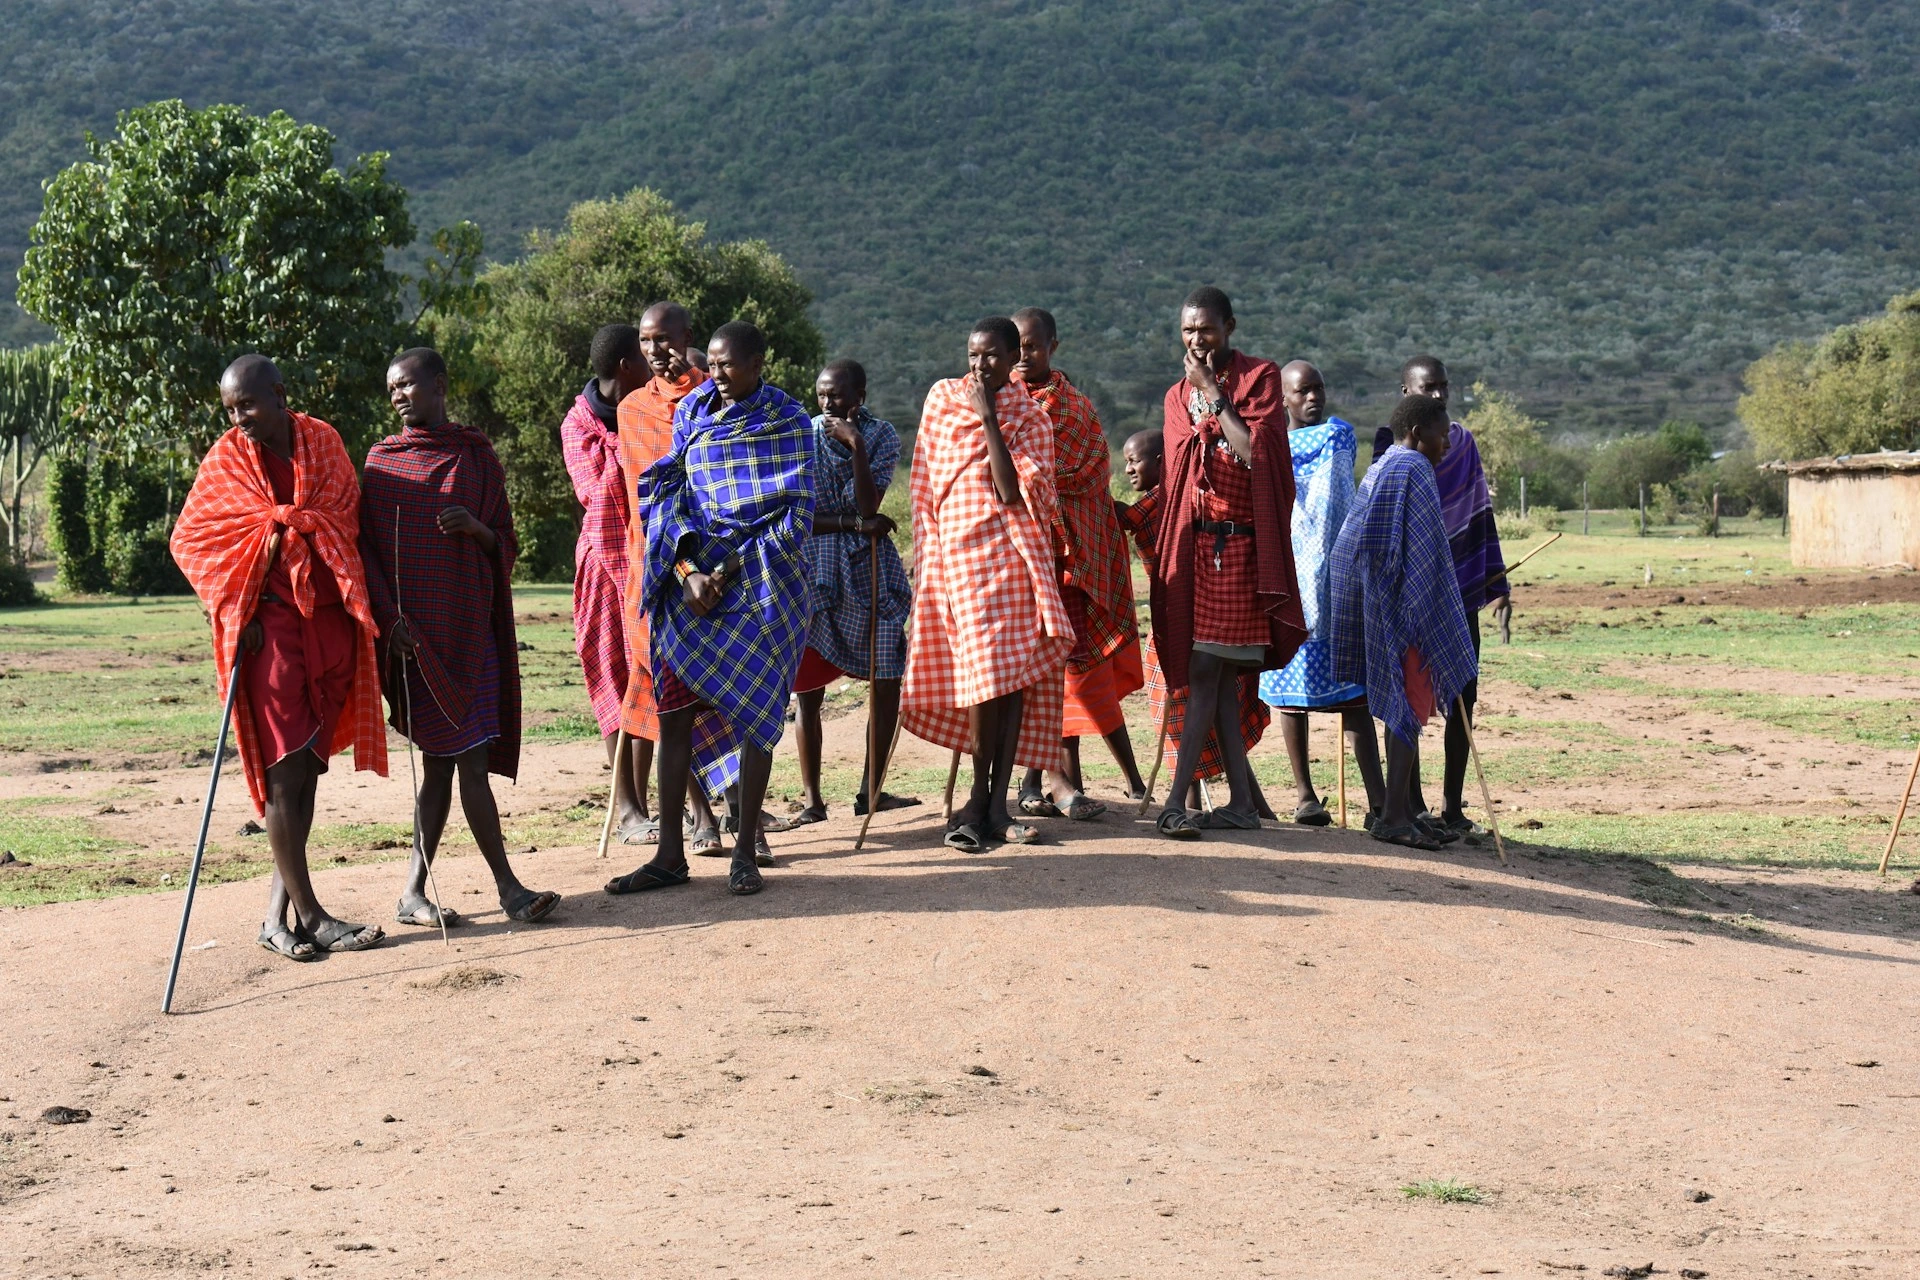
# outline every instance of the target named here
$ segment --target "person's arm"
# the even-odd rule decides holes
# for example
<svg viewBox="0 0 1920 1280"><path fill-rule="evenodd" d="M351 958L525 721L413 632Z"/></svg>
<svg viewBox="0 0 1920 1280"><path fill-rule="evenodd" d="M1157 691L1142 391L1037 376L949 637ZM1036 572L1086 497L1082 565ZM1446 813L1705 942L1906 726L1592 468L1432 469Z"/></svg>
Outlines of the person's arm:
<svg viewBox="0 0 1920 1280"><path fill-rule="evenodd" d="M1214 415L1230 448L1243 465L1252 465L1252 438L1251 431L1238 412L1226 398L1217 377L1210 364L1189 350L1185 362L1188 382L1211 402L1219 406Z"/></svg>
<svg viewBox="0 0 1920 1280"><path fill-rule="evenodd" d="M973 408L983 421L990 474L996 494L1005 506L1023 506L1017 473L1010 453L1000 430L992 395L976 375L969 373L968 386Z"/></svg>

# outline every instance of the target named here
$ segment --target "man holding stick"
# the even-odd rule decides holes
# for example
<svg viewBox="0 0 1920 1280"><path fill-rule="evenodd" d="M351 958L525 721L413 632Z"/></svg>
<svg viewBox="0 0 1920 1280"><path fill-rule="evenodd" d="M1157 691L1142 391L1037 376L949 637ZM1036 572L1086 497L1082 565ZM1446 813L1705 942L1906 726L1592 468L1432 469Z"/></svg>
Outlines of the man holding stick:
<svg viewBox="0 0 1920 1280"><path fill-rule="evenodd" d="M305 858L318 781L333 753L352 748L355 768L386 775L386 740L380 717L374 619L356 545L360 493L351 462L334 428L317 418L289 410L280 372L264 355L247 354L232 362L220 381L221 400L231 427L206 453L170 539L171 553L210 615L218 683L240 680L233 712L241 762L255 810L264 817L274 865L269 912L257 939L261 946L296 962L374 946L384 937L380 927L342 922L319 905ZM236 647L245 651L236 678Z"/></svg>

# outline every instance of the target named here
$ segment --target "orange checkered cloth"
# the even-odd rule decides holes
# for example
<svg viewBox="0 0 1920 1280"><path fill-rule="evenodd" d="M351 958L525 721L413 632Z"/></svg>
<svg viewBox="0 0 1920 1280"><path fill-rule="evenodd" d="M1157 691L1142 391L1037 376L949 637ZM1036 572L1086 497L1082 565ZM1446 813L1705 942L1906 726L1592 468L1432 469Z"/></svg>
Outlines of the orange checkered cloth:
<svg viewBox="0 0 1920 1280"><path fill-rule="evenodd" d="M355 470L335 429L318 418L293 412L295 494L291 505L276 504L261 457L262 448L236 427L221 435L204 457L170 539L171 554L210 615L218 691L224 699L240 634L257 612L268 568L269 545L274 531L284 529L279 554L293 587L293 605L307 618L314 613L313 558L316 554L337 580L344 608L360 627L352 691L331 742L330 755L351 748L356 769L387 774L387 750L374 638L376 630L359 550L359 490ZM234 721L244 776L257 814L264 814L266 768L244 682L235 703Z"/></svg>
<svg viewBox="0 0 1920 1280"><path fill-rule="evenodd" d="M1114 511L1110 487L1110 451L1093 404L1057 369L1045 384L1028 390L1035 403L1047 414L1053 426L1054 461L1053 476L1058 505L1054 525L1056 545L1062 550L1061 583L1086 593L1086 660L1069 664L1069 670L1089 671L1138 637L1126 541Z"/></svg>
<svg viewBox="0 0 1920 1280"><path fill-rule="evenodd" d="M910 483L914 544L915 604L901 704L902 724L926 741L955 750L971 749L967 709L1015 691L1026 690L1015 758L1021 767L1057 769L1061 760L1063 673L1074 642L1073 626L1060 597L1051 537L1055 510L1052 424L1020 384L1011 383L995 394L995 413L1017 473L1023 505L1002 504L991 482L983 423L971 404L967 377L934 383L926 399L916 439Z"/></svg>
<svg viewBox="0 0 1920 1280"><path fill-rule="evenodd" d="M645 562L645 527L634 498L639 477L671 448L674 414L680 400L706 382L705 371L692 366L676 381L664 381L658 375L623 399L617 409L619 464L632 517L628 524L627 548L629 567L624 586L623 615L628 643L628 682L622 704L620 726L632 737L658 741L659 727L651 669L649 621L640 604Z"/></svg>

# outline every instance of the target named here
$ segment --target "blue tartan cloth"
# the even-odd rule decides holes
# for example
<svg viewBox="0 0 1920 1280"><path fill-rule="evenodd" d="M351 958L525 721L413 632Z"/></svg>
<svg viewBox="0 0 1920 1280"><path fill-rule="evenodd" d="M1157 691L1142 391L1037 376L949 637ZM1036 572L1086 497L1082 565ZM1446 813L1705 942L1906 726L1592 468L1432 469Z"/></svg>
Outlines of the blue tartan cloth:
<svg viewBox="0 0 1920 1280"><path fill-rule="evenodd" d="M1440 496L1432 465L1417 451L1395 444L1376 461L1362 481L1333 550L1331 569L1331 641L1335 678L1364 684L1370 712L1405 742L1416 743L1421 729L1407 701L1403 660L1409 645L1418 648L1433 689L1436 709L1442 716L1478 671L1441 513Z"/></svg>
<svg viewBox="0 0 1920 1280"><path fill-rule="evenodd" d="M812 616L806 643L845 674L868 679L873 571L868 552L873 540L851 532L815 532L809 546ZM878 679L902 679L906 658L905 622L911 609L911 589L898 552L891 538L879 539L879 615L876 640ZM814 418L816 514L858 516L852 451L827 434L822 416ZM862 405L855 418L875 487L883 496L894 475L900 451L899 433L891 423L877 417Z"/></svg>
<svg viewBox="0 0 1920 1280"><path fill-rule="evenodd" d="M1261 673L1260 697L1269 704L1284 708L1307 709L1335 706L1363 696L1361 685L1335 680L1327 637L1330 620L1330 556L1353 499L1357 440L1352 426L1336 417L1323 423L1288 431L1296 494L1291 520L1291 534L1303 616L1310 637L1284 668Z"/></svg>
<svg viewBox="0 0 1920 1280"><path fill-rule="evenodd" d="M766 383L744 402L726 407L710 380L682 399L675 412L671 448L638 479L635 491L648 533L641 599L651 623L651 655L656 673L662 664L702 699L693 728L693 764L709 794L717 794L739 778L738 748L744 739L770 752L781 739L791 684L805 644L809 606L807 551L814 505L815 440L811 422L797 400ZM742 561L713 612L698 618L687 607L673 566L684 539L694 564L711 573L736 554Z"/></svg>

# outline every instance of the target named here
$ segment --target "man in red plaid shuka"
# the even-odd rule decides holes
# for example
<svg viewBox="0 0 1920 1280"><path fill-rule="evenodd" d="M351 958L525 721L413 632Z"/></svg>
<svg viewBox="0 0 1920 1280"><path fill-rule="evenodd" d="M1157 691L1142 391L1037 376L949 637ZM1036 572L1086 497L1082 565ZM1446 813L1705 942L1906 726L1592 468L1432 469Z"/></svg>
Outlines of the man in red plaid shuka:
<svg viewBox="0 0 1920 1280"><path fill-rule="evenodd" d="M401 923L433 927L443 920L425 894L428 870L449 815L456 771L467 825L495 880L500 905L510 919L527 923L545 918L559 901L557 893L531 891L519 881L508 860L488 774L517 775L521 726L521 694L510 584L517 543L502 467L485 433L447 420L447 373L443 358L430 348L414 348L397 355L387 371L388 395L404 429L372 446L363 468L360 543L373 609L386 648L383 672L392 723L425 752L413 855L396 914Z"/></svg>
<svg viewBox="0 0 1920 1280"><path fill-rule="evenodd" d="M944 843L967 852L980 852L990 840L1031 843L1039 833L1008 814L1006 796L1015 764L1056 769L1060 760L1062 678L1074 631L1059 595L1050 534L1054 511L1052 426L1012 376L1020 339L1011 319L991 316L976 323L968 341L969 374L933 384L923 407L910 476L914 547L915 600L901 702L901 724L922 739L973 755L974 779L970 799L954 814Z"/></svg>
<svg viewBox="0 0 1920 1280"><path fill-rule="evenodd" d="M1013 315L1022 342L1015 375L1051 421L1054 432L1054 478L1057 502L1053 533L1061 596L1075 627L1075 646L1067 661L1063 710L1064 778L1057 780L1052 797L1043 792L1041 770L1029 770L1019 794L1022 814L1059 817L1063 795L1073 795L1083 787L1078 742L1085 733L1103 737L1123 771L1131 799L1145 794L1126 727L1120 699L1140 688L1144 680L1125 537L1115 516L1110 489L1110 450L1093 404L1050 362L1059 345L1054 317L1042 308L1024 308ZM1101 806L1076 795L1065 815L1086 817Z"/></svg>
<svg viewBox="0 0 1920 1280"><path fill-rule="evenodd" d="M1170 689L1188 689L1188 708L1167 806L1157 822L1162 835L1176 839L1198 839L1201 829L1258 829L1260 819L1239 726L1239 680L1243 671L1283 668L1306 638L1290 534L1293 480L1278 367L1230 348L1235 323L1229 299L1218 289L1201 287L1188 296L1180 317L1186 374L1164 397L1165 480L1152 604L1155 647ZM1220 745L1230 792L1229 803L1193 818L1181 803L1210 730Z"/></svg>

